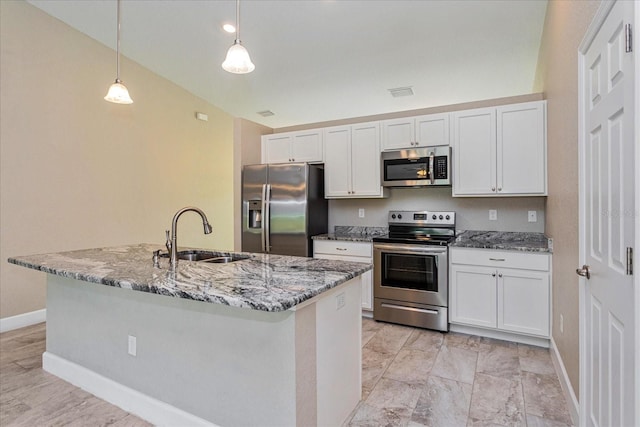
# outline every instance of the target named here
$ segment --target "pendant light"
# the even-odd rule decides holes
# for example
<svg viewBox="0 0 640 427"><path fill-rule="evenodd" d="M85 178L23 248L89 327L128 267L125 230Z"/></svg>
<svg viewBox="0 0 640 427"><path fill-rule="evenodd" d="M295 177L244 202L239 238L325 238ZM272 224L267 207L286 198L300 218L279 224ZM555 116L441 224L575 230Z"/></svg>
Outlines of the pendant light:
<svg viewBox="0 0 640 427"><path fill-rule="evenodd" d="M120 70L120 0L117 0L117 42L116 46L117 60L117 72L115 82L110 86L107 95L103 98L107 101L119 104L132 104L133 102L129 94L127 89L119 78Z"/></svg>
<svg viewBox="0 0 640 427"><path fill-rule="evenodd" d="M240 36L240 31L239 16L240 12L239 1L241 0L236 0L236 37L233 45L228 50L225 60L222 64L222 68L226 71L236 74L244 74L252 72L255 68L255 66L251 61L249 54L245 47L241 45Z"/></svg>

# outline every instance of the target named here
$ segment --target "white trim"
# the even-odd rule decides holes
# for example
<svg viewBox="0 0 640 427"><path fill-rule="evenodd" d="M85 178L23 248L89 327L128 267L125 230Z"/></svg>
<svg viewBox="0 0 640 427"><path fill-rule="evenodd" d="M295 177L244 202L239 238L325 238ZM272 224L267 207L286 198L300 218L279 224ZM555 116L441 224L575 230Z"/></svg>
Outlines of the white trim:
<svg viewBox="0 0 640 427"><path fill-rule="evenodd" d="M575 394L560 354L556 344L552 336L550 351L552 361L557 375L558 375L562 389L564 393L567 404L572 420L573 425L579 425L579 416L580 408L578 400Z"/></svg>
<svg viewBox="0 0 640 427"><path fill-rule="evenodd" d="M0 333L40 323L46 321L46 309L42 309L40 310L34 311L0 319Z"/></svg>
<svg viewBox="0 0 640 427"><path fill-rule="evenodd" d="M162 426L206 426L210 427L215 425L203 419L123 385L49 352L44 352L42 358L44 370L74 385L79 387L100 398L155 425Z"/></svg>
<svg viewBox="0 0 640 427"><path fill-rule="evenodd" d="M591 45L600 28L606 19L617 0L602 0L602 1L583 38L578 48L578 52L584 55Z"/></svg>
<svg viewBox="0 0 640 427"><path fill-rule="evenodd" d="M459 324L450 323L449 328L451 332L463 333L473 335L520 343L547 348L549 348L549 339L540 337L531 336L503 331L471 326Z"/></svg>

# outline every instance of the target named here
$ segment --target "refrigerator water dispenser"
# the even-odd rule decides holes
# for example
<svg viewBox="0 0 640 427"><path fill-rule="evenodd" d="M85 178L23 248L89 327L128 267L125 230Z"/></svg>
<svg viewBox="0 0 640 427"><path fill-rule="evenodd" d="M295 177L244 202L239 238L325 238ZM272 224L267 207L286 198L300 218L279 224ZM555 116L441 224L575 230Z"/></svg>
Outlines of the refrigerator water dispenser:
<svg viewBox="0 0 640 427"><path fill-rule="evenodd" d="M249 218L248 229L260 229L262 226L262 205L261 201L257 200L258 201L249 201Z"/></svg>

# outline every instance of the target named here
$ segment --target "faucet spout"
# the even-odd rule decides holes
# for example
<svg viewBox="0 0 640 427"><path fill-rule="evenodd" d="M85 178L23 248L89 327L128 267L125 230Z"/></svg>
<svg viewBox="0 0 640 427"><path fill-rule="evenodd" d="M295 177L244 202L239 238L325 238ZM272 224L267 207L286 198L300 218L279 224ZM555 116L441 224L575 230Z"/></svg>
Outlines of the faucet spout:
<svg viewBox="0 0 640 427"><path fill-rule="evenodd" d="M212 231L212 227L209 223L205 213L200 209L196 207L184 207L177 212L174 216L172 221L171 236L170 244L167 245L170 253L170 265L171 269L175 269L178 263L177 248L177 223L180 216L184 213L188 211L193 211L197 213L201 216L203 222L204 232L206 234L210 234Z"/></svg>

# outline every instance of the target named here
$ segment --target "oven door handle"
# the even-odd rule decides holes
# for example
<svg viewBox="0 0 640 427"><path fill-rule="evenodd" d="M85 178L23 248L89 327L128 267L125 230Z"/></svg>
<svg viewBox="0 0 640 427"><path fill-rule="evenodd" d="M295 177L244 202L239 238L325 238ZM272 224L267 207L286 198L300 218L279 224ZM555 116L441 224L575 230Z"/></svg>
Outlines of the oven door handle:
<svg viewBox="0 0 640 427"><path fill-rule="evenodd" d="M430 314L439 314L438 311L411 307L397 305L395 304L382 303L381 306L385 308L390 308L408 311L418 312Z"/></svg>
<svg viewBox="0 0 640 427"><path fill-rule="evenodd" d="M391 244L379 244L375 243L374 246L374 250L384 251L403 254L442 254L447 252L447 248L438 246L411 245Z"/></svg>

